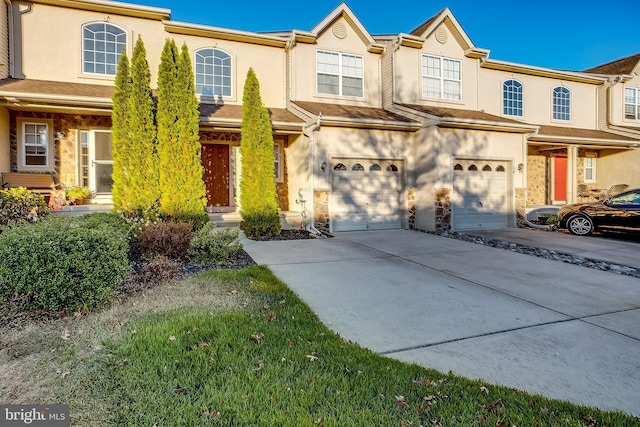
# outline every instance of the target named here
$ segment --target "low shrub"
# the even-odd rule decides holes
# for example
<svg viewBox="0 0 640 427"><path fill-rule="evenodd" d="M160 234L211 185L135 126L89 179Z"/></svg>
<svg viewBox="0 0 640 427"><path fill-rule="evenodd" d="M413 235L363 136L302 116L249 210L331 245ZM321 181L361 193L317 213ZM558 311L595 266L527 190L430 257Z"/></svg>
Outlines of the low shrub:
<svg viewBox="0 0 640 427"><path fill-rule="evenodd" d="M23 223L34 223L43 218L47 217L50 213L49 209L42 195L22 187L0 190L0 226L12 226L19 225Z"/></svg>
<svg viewBox="0 0 640 427"><path fill-rule="evenodd" d="M210 263L224 263L229 261L244 246L238 241L239 233L238 229L226 227L221 229L217 229L215 224L209 222L201 229L194 233L189 250L189 255L194 261L205 264Z"/></svg>
<svg viewBox="0 0 640 427"><path fill-rule="evenodd" d="M150 287L179 279L181 275L180 265L175 261L163 255L160 255L144 262L140 271L136 276L137 280L146 287Z"/></svg>
<svg viewBox="0 0 640 427"><path fill-rule="evenodd" d="M76 218L57 217L26 227L15 227L0 234L0 293L4 298L5 302L16 310L69 311L92 308L108 300L114 290L130 273L131 269L127 259L128 247L128 239L126 234L107 224L91 227L86 226L83 221Z"/></svg>
<svg viewBox="0 0 640 427"><path fill-rule="evenodd" d="M142 252L144 256L150 259L156 256L163 255L173 260L182 260L187 258L190 243L193 234L191 225L186 223L164 222L150 225L143 229L138 238L142 248Z"/></svg>
<svg viewBox="0 0 640 427"><path fill-rule="evenodd" d="M240 225L240 229L244 232L247 238L252 239L259 237L266 237L279 235L281 231L281 222L279 214L275 213L276 214L261 214L243 215Z"/></svg>

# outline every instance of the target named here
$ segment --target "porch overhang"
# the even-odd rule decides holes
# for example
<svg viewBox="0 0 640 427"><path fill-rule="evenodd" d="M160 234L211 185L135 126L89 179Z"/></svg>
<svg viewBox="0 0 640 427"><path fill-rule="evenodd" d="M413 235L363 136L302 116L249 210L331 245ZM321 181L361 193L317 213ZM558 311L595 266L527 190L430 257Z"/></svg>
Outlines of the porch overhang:
<svg viewBox="0 0 640 427"><path fill-rule="evenodd" d="M368 129L389 130L411 132L415 132L421 128L421 123L387 110L377 108L369 107L346 106L334 104L321 103L301 101L295 101L291 103L290 108L310 120L318 119L321 126L358 128L359 129Z"/></svg>
<svg viewBox="0 0 640 427"><path fill-rule="evenodd" d="M106 115L111 113L112 102L111 97L115 88L111 86L49 81L25 79L5 79L0 81L0 105L12 110L21 111L39 111L50 112L83 113L90 112L94 114Z"/></svg>
<svg viewBox="0 0 640 427"><path fill-rule="evenodd" d="M635 149L640 147L640 139L633 138L604 131L588 129L572 128L549 126L540 126L538 132L529 136L528 140L530 145L563 145L561 146L574 145L583 146L595 149Z"/></svg>
<svg viewBox="0 0 640 427"><path fill-rule="evenodd" d="M448 108L409 104L394 104L395 107L408 114L417 115L425 119L423 123L423 127L436 126L444 128L453 128L475 130L481 130L518 133L530 133L538 131L538 125L531 125L513 120L503 118L479 111Z"/></svg>
<svg viewBox="0 0 640 427"><path fill-rule="evenodd" d="M200 103L200 127L212 130L227 131L234 131L239 132L241 128L242 116L242 105L214 104L210 104ZM273 131L277 134L301 134L304 123L302 119L285 109L273 108L267 108L270 116Z"/></svg>

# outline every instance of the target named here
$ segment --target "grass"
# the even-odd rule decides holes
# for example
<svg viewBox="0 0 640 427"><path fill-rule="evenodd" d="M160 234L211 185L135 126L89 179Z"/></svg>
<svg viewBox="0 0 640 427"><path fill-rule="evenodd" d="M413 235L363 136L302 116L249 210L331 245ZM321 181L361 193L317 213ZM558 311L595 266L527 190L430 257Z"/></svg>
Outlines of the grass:
<svg viewBox="0 0 640 427"><path fill-rule="evenodd" d="M638 426L640 420L618 412L607 412L544 398L403 363L376 354L344 340L327 329L301 301L264 266L237 271L212 271L192 276L176 283L164 285L101 312L3 331L0 354L0 394L12 402L70 403L73 425L103 426L421 426Z"/></svg>

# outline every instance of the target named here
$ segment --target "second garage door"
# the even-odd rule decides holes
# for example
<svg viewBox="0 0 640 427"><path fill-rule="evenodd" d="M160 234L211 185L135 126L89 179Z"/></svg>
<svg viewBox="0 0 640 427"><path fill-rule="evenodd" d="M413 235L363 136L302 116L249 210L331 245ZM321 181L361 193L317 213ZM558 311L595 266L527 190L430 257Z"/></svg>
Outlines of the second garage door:
<svg viewBox="0 0 640 427"><path fill-rule="evenodd" d="M335 159L333 163L332 180L331 217L333 224L333 231L348 231L401 228L402 161L386 160Z"/></svg>
<svg viewBox="0 0 640 427"><path fill-rule="evenodd" d="M454 162L453 173L452 218L452 226L455 231L479 229L491 229L508 227L510 215L509 206L509 181L507 171L510 163L503 161L469 160L458 160Z"/></svg>

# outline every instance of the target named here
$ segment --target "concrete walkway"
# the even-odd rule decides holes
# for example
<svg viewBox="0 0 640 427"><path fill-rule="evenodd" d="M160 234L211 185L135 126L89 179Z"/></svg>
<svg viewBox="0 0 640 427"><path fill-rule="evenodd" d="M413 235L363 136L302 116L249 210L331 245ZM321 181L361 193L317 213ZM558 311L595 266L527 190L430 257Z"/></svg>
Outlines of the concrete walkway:
<svg viewBox="0 0 640 427"><path fill-rule="evenodd" d="M405 230L340 233L333 239L264 242L244 241L246 250L258 264L265 264L312 308L322 321L342 336L383 355L437 369L512 387L542 395L606 409L616 409L640 416L640 280L461 241Z"/></svg>

